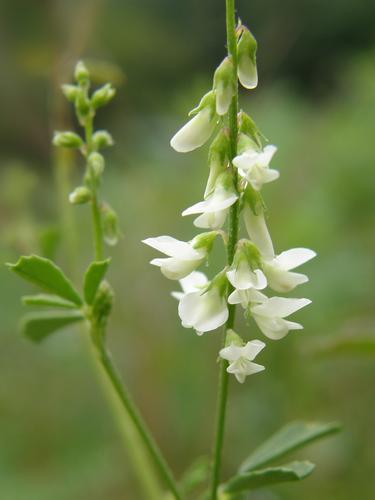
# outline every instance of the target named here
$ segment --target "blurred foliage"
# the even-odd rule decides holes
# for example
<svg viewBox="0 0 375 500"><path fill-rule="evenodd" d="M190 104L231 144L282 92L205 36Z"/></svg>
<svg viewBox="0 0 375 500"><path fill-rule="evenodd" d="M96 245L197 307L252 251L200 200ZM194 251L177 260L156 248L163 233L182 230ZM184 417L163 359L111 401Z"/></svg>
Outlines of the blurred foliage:
<svg viewBox="0 0 375 500"><path fill-rule="evenodd" d="M179 212L201 198L207 173L204 149L186 157L172 152L168 140L209 84L208 77L224 53L224 5L209 1L46 1L35 2L2 0L0 7L0 24L3 42L0 46L2 112L0 120L0 254L2 262L15 261L20 253L56 253L60 263L81 275L91 257L89 213L81 206L64 215L55 185L63 170L68 189L83 173L78 158L69 159L66 171L50 153L51 129L72 120L68 108L56 102L56 88L66 80L77 57L87 56L98 69L98 82L108 71L121 87L113 104L99 115L99 122L114 131L117 146L111 151L103 189L118 213L124 236L113 252L113 266L109 276L116 293L115 313L110 327L110 341L114 356L174 468L181 475L195 457L206 454L211 444L217 370L215 359L220 335L197 336L180 326L174 301L168 294L177 286L147 264L151 252L140 244L141 238L165 233L188 239L193 235L191 220L180 219ZM341 420L345 431L338 437L312 446L309 458L319 466L312 476L299 485L284 485L252 494L253 500L346 500L375 498L373 478L374 401L371 381L375 375L374 358L362 354L374 349L374 262L373 129L375 101L374 3L368 0L267 2L237 2L242 19L251 26L259 41L260 89L242 99L244 108L251 113L266 136L280 148L273 163L282 173L280 181L265 191L275 243L279 251L299 245L316 249L319 257L307 267L312 282L299 290L314 301L300 316L306 331L289 335L283 343L270 343L261 360L268 370L242 387L232 381L224 475L229 478L238 463L265 438L289 420ZM2 323L0 342L0 475L1 497L11 500L70 500L135 499L139 497L122 448L122 440L93 376L83 332L71 329L55 336L37 348L16 333L17 321L21 314L20 295L36 291L20 283L2 265L0 272ZM61 218L70 230L59 244L55 225ZM261 334L242 325L250 339ZM222 258L221 250L216 250L213 260ZM341 355L331 350L341 344Z"/></svg>

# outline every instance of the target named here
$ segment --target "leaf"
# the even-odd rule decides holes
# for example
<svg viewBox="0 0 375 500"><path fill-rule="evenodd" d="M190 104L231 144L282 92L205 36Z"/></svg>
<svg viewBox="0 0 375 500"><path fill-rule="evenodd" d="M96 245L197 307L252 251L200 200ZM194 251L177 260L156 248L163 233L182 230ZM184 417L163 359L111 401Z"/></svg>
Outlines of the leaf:
<svg viewBox="0 0 375 500"><path fill-rule="evenodd" d="M43 289L51 293L55 294L72 302L79 306L82 305L82 301L78 293L71 282L64 274L60 268L49 259L33 255L31 256L24 256L20 258L16 264L8 264L11 270L13 271L24 279L33 283Z"/></svg>
<svg viewBox="0 0 375 500"><path fill-rule="evenodd" d="M25 305L32 306L40 306L55 307L69 309L76 309L77 305L60 297L56 295L40 294L35 295L30 295L22 297L22 301Z"/></svg>
<svg viewBox="0 0 375 500"><path fill-rule="evenodd" d="M242 491L255 489L274 484L285 482L301 480L308 476L314 470L315 465L308 461L295 461L285 465L256 470L250 472L237 475L221 486L220 488L223 493L238 493Z"/></svg>
<svg viewBox="0 0 375 500"><path fill-rule="evenodd" d="M23 318L21 327L24 334L30 339L35 342L39 342L55 331L69 325L84 319L84 317L82 313L78 311L72 311L72 312L63 314L55 312L51 313L31 313Z"/></svg>
<svg viewBox="0 0 375 500"><path fill-rule="evenodd" d="M246 472L254 469L266 465L290 452L308 444L313 441L329 435L339 431L341 426L337 423L308 423L299 421L295 421L283 427L262 444L254 451L252 452L239 468L240 472Z"/></svg>
<svg viewBox="0 0 375 500"><path fill-rule="evenodd" d="M84 281L84 295L86 303L91 305L94 301L97 290L106 273L111 260L112 259L107 259L103 261L92 262L89 266L85 274Z"/></svg>

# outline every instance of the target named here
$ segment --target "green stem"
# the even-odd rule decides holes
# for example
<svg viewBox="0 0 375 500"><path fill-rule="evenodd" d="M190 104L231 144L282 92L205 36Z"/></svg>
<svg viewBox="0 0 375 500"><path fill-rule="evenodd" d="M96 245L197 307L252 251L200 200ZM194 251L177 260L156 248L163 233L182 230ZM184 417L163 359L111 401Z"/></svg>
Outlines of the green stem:
<svg viewBox="0 0 375 500"><path fill-rule="evenodd" d="M92 336L93 341L97 348L98 356L99 361L111 384L127 413L131 421L138 432L143 442L154 462L161 476L169 488L176 500L181 500L182 498L178 490L174 477L159 448L147 427L122 380L115 367L109 353L105 348L102 342L97 339L103 337L102 332L97 332L93 326Z"/></svg>
<svg viewBox="0 0 375 500"><path fill-rule="evenodd" d="M220 367L217 402L217 413L215 443L213 454L213 467L211 485L211 500L217 500L217 490L219 485L224 437L229 376L227 372L227 361L221 359ZM233 63L233 78L237 83L237 44L235 28L235 0L226 0L226 16L227 44L228 54ZM229 236L227 248L227 262L229 266L232 264L236 245L238 240L239 218L239 200L231 208L229 218ZM238 127L237 123L238 105L238 85L236 82L236 87L229 111L228 116L228 120L230 135L230 159L233 160L237 153L237 145ZM236 305L228 305L229 314L227 322L225 326L222 345L225 346L227 330L233 328L235 319ZM237 185L238 181L237 169L233 169L234 184ZM233 291L233 287L229 284L228 289L228 295Z"/></svg>

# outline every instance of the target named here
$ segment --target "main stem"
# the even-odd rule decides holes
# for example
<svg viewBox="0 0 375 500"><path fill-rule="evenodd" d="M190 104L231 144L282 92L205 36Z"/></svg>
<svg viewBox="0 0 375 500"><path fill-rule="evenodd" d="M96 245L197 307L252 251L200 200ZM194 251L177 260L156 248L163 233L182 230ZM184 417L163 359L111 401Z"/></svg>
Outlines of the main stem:
<svg viewBox="0 0 375 500"><path fill-rule="evenodd" d="M217 500L217 490L219 485L225 424L229 376L227 372L227 361L221 359L220 368L218 390L216 432L213 456L213 466L211 488L211 500ZM226 17L227 43L228 55L231 59L233 64L233 80L237 83L237 43L235 29L235 0L226 0ZM232 264L236 245L238 238L239 214L239 200L230 208L229 223L229 236L227 248L227 262L229 266ZM236 83L235 92L230 107L228 115L228 122L230 134L230 161L237 155L237 145L238 127L237 123L238 105L238 84ZM227 330L233 328L234 325L236 306L228 304L229 315L223 334L223 346L225 346ZM237 186L238 178L237 170L233 169L234 184ZM233 291L233 287L229 284L228 289L228 295Z"/></svg>
<svg viewBox="0 0 375 500"><path fill-rule="evenodd" d="M105 331L92 323L91 336L97 350L99 361L109 381L131 421L138 432L141 439L153 460L156 467L159 471L160 475L168 486L173 495L176 500L182 500L178 490L176 482L172 473L159 448L148 429L131 397L129 392L117 371L111 357L104 344L105 335ZM95 256L96 260L103 260L104 256L103 233L98 194L94 181L92 184L92 215L95 239ZM92 143L93 123L90 118L86 123L85 130L87 153L87 157L93 151Z"/></svg>

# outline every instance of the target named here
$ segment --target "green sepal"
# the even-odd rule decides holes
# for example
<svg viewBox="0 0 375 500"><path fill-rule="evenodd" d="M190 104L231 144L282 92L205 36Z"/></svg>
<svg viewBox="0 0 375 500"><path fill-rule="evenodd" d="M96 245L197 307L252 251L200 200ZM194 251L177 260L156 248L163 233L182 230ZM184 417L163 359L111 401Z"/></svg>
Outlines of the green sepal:
<svg viewBox="0 0 375 500"><path fill-rule="evenodd" d="M109 265L112 259L105 259L107 260L92 262L86 271L84 278L84 297L87 304L92 305L94 301L97 292L100 284L102 281L107 271Z"/></svg>
<svg viewBox="0 0 375 500"><path fill-rule="evenodd" d="M61 312L45 312L31 313L25 316L22 321L21 326L22 331L28 338L34 342L39 342L43 340L48 336L57 330L74 323L81 321L85 319L84 315L78 311L73 311L64 314Z"/></svg>
<svg viewBox="0 0 375 500"><path fill-rule="evenodd" d="M22 256L16 264L8 264L10 269L24 279L31 282L46 291L59 296L79 306L82 305L82 301L78 293L71 282L57 265L47 258L40 257L35 255L29 256Z"/></svg>
<svg viewBox="0 0 375 500"><path fill-rule="evenodd" d="M23 296L22 299L23 304L28 306L53 307L68 309L76 309L77 305L70 301L64 299L56 295L40 294L32 295Z"/></svg>
<svg viewBox="0 0 375 500"><path fill-rule="evenodd" d="M204 95L198 105L188 113L188 116L193 116L197 114L203 109L206 107L210 107L213 114L215 111L215 94L213 90L211 90Z"/></svg>
<svg viewBox="0 0 375 500"><path fill-rule="evenodd" d="M312 442L337 432L340 430L340 426L337 422L327 424L323 423L308 423L299 421L295 421L283 427L252 452L241 465L239 469L240 472L247 472L266 465L282 457L287 454Z"/></svg>
<svg viewBox="0 0 375 500"><path fill-rule="evenodd" d="M281 466L273 467L251 471L251 472L240 474L234 477L220 487L220 491L225 494L221 496L222 499L231 498L231 495L245 491L252 490L278 483L302 480L306 477L311 474L315 467L315 465L308 461L295 461ZM226 494L230 494L229 498Z"/></svg>

